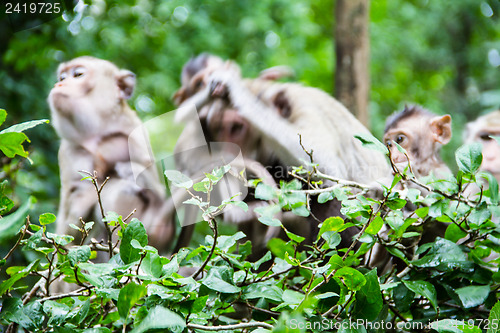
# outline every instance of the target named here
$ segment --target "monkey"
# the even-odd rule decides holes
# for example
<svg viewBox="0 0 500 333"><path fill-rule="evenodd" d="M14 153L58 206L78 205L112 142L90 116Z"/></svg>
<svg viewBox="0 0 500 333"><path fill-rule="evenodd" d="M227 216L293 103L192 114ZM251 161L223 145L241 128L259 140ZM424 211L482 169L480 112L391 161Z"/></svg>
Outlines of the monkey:
<svg viewBox="0 0 500 333"><path fill-rule="evenodd" d="M383 141L390 151L390 155L393 165L402 173L409 164L414 175L417 179L428 176L432 173L437 177L442 177L452 172L440 157L440 148L451 140L452 132L450 115L438 116L418 105L405 106L403 110L395 113L387 119ZM409 249L413 249L415 245L428 243L434 241L436 237L443 237L448 224L432 220L426 223L422 232L422 237L417 240L413 239L405 240L404 245ZM394 262L398 267L401 263L397 260L393 260L381 245L375 244L372 250L371 257L367 259L369 266L375 266L379 268L379 274L387 271ZM406 216L414 212L415 207L408 203L402 212ZM404 186L418 189L426 196L427 190L408 182ZM385 238L389 230L385 225L378 235ZM406 155L398 150L394 142L406 150ZM391 180L381 180L388 185L393 181ZM402 189L399 183L397 189Z"/></svg>
<svg viewBox="0 0 500 333"><path fill-rule="evenodd" d="M368 134L368 130L341 104L332 97L316 88L305 87L295 83L280 83L260 78L254 79L243 79L238 71L233 71L229 68L221 68L210 73L204 84L200 86L197 93L183 101L183 105L195 105L200 112L200 118L205 119L207 131L212 138L242 133L242 129L249 128L245 132L242 149L243 154L254 159L268 169L273 171L273 166L287 170L294 165L302 165L309 160L309 155L304 151L304 147L313 151L314 162L319 164L319 168L336 177L367 183L391 171L382 154L363 148L359 142L354 139L353 134ZM315 210L315 215L321 220L333 214L340 215L337 206L334 213L324 207ZM310 239L314 238L313 224L302 218L302 225L308 225ZM217 111L223 114L216 117ZM284 177L289 176L285 170Z"/></svg>
<svg viewBox="0 0 500 333"><path fill-rule="evenodd" d="M483 156L479 171L488 172L500 183L500 146L497 140L492 137L500 136L500 110L495 110L477 118L476 120L467 123L464 133L464 139L465 143L479 142L482 146L482 156ZM477 184L469 184L469 186L465 188L464 193L465 196L470 198L477 199L479 195L480 191ZM492 252L489 256L483 259L483 261L488 262L498 258L498 253ZM498 244L497 238L492 237L488 237L493 243ZM498 217L494 216L491 218L496 222L498 222ZM489 184L482 184L484 188L488 188Z"/></svg>
<svg viewBox="0 0 500 333"><path fill-rule="evenodd" d="M234 167L246 170L247 176L259 178L272 187L277 188L277 184L267 169L261 163L257 162L251 150L260 151L252 148L256 133L243 118L222 99L218 99L207 105L200 105L199 116L203 128L204 140L196 140L196 134L198 117L194 116L186 122L186 126L175 147L177 167L191 175L204 171L209 172L211 168L203 168L203 161L211 160L208 156L200 157L200 151L208 155L208 151L193 150L194 156L185 151L197 141L208 143L213 148L213 142L219 142L234 143L234 145L222 145L224 149L232 150L232 154L237 154L241 151L244 160L231 162ZM240 67L231 61L223 61L220 57L204 53L187 62L183 69L181 76L182 87L174 94L174 101L179 104L197 92L206 87L208 78L212 72L222 69L228 69L241 74ZM234 223L249 236L254 246L254 254L265 248L266 242L279 234L281 228L269 227L257 222L257 215L253 212L255 208L265 206L265 202L258 200L246 200L250 207L247 213L236 209L232 209L224 212L224 220ZM285 66L276 66L265 70L258 76L268 80L275 80L293 75L293 71ZM193 227L185 226L178 242L184 246L188 245ZM182 107L177 111L176 118L182 112ZM281 212L277 212L276 217L281 220ZM194 157L197 162L193 163ZM185 118L184 114L181 118ZM248 147L245 143L249 143Z"/></svg>
<svg viewBox="0 0 500 333"><path fill-rule="evenodd" d="M71 224L79 225L79 219L100 221L101 217L96 191L90 181L82 181L79 170L96 171L100 183L109 178L101 193L102 204L105 211L114 211L125 217L136 210L133 215L143 222L148 232L151 245L158 247L160 251L166 251L175 233L175 225L167 217L167 208L164 190L155 168L154 161L149 153L149 143L147 139L139 140L135 137L130 136L133 130L140 127L142 123L136 113L129 106L127 101L132 95L136 81L135 74L125 69L120 69L111 62L88 56L83 56L61 64L57 69L58 81L50 92L48 99L51 111L52 124L61 140L58 156L61 182L60 201L56 223L56 233L72 235L78 242L81 236L79 232L70 227ZM105 231L101 223L96 223L91 234L105 239ZM137 166L144 171L135 179L133 171Z"/></svg>
<svg viewBox="0 0 500 333"><path fill-rule="evenodd" d="M402 172L407 166L409 161L414 175L418 178L429 175L431 171L438 176L447 173L452 173L440 157L440 151L442 146L450 142L452 133L451 128L451 116L447 114L442 116L436 116L429 111L417 105L407 106L401 112L393 114L387 121L384 133L383 141L389 149L392 160L396 167ZM406 150L408 157L397 149L393 142L397 143Z"/></svg>
<svg viewBox="0 0 500 333"><path fill-rule="evenodd" d="M480 168L481 171L486 171L492 174L499 183L500 181L500 146L497 141L492 138L494 136L500 136L500 109L489 113L478 118L474 121L468 123L464 134L466 143L479 142L482 144L482 151L483 159Z"/></svg>

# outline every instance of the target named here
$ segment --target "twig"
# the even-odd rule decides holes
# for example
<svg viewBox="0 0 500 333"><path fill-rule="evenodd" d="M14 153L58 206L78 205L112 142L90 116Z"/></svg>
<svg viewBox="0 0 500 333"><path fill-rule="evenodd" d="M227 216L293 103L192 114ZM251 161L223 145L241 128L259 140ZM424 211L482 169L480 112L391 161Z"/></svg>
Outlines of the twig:
<svg viewBox="0 0 500 333"><path fill-rule="evenodd" d="M383 297L382 296L383 301L397 317L403 321L405 322L409 321L404 317L403 317L397 309L397 308L392 305Z"/></svg>
<svg viewBox="0 0 500 333"><path fill-rule="evenodd" d="M200 273L202 273L206 265L207 265L211 258L215 250L217 241L218 233L217 227L217 223L215 219L213 219L207 222L209 222L210 229L211 228L214 235L213 244L210 252L208 256L200 268L192 276L193 279L196 279Z"/></svg>
<svg viewBox="0 0 500 333"><path fill-rule="evenodd" d="M370 189L370 186L365 184L360 183L353 181L346 180L330 176L325 174L318 170L317 170L315 174L321 178L329 180L337 183L343 186L348 186L361 189L364 190Z"/></svg>
<svg viewBox="0 0 500 333"><path fill-rule="evenodd" d="M15 244L10 250L7 254L3 259L5 261L8 259L19 245L21 241L24 237L26 233L28 227L30 223L30 219L29 214L26 219L25 226L22 231L22 233Z"/></svg>
<svg viewBox="0 0 500 333"><path fill-rule="evenodd" d="M267 323L263 322L250 322L248 323L242 323L230 325L208 326L199 325L195 324L188 323L186 326L190 329L196 329L208 331L216 331L233 330L249 328L257 327L261 327L269 329L273 329L273 326Z"/></svg>
<svg viewBox="0 0 500 333"><path fill-rule="evenodd" d="M262 312L268 314L272 316L279 316L280 314L280 312L269 310L253 306L253 305L248 302L245 304L250 308L254 310Z"/></svg>
<svg viewBox="0 0 500 333"><path fill-rule="evenodd" d="M22 299L23 301L23 305L26 305L36 293L43 285L46 278L46 277L42 275L38 281L37 281L28 294L25 294Z"/></svg>
<svg viewBox="0 0 500 333"><path fill-rule="evenodd" d="M41 302L44 302L49 300L53 300L60 299L68 297L82 296L82 292L87 290L89 289L93 289L94 287L95 286L91 286L87 287L81 288L75 291L63 294L61 294L45 297L40 299Z"/></svg>
<svg viewBox="0 0 500 333"><path fill-rule="evenodd" d="M106 229L108 238L108 247L109 257L111 260L113 253L112 232L108 223L105 218L104 208L102 202L101 193L104 187L110 178L106 176L106 178L100 186L98 183L97 171L95 171L92 173L83 170L79 172L85 173L89 176L98 196L98 202L101 213L102 219Z"/></svg>
<svg viewBox="0 0 500 333"><path fill-rule="evenodd" d="M333 319L336 320L340 315L346 308L349 303L353 300L355 293L351 293L351 294L348 300L345 304L343 304L339 311L334 317ZM329 315L331 312L336 307L334 306L329 310L327 312L330 312ZM324 315L326 318L326 312L325 315Z"/></svg>

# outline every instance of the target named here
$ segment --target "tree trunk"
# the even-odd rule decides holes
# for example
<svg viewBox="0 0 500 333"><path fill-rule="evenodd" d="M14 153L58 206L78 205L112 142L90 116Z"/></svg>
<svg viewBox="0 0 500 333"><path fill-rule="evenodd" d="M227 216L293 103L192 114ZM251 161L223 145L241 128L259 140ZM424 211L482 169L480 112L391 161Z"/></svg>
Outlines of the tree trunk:
<svg viewBox="0 0 500 333"><path fill-rule="evenodd" d="M336 68L334 77L335 89L335 95L365 126L369 127L370 123L368 108L370 82L369 71L369 0L336 0L335 16L336 24L335 28Z"/></svg>

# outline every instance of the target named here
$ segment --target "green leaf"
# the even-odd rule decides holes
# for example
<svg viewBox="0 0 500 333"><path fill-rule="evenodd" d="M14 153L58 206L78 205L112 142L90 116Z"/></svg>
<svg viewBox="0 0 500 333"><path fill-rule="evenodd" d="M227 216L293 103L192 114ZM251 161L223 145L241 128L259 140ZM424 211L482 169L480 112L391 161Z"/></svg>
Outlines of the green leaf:
<svg viewBox="0 0 500 333"><path fill-rule="evenodd" d="M334 277L341 278L348 289L352 291L356 291L361 289L366 283L366 279L362 273L355 269L350 267L343 267L335 272Z"/></svg>
<svg viewBox="0 0 500 333"><path fill-rule="evenodd" d="M41 225L47 225L52 223L56 221L56 217L54 214L50 213L45 213L41 215L40 214L39 221Z"/></svg>
<svg viewBox="0 0 500 333"><path fill-rule="evenodd" d="M29 316L27 316L23 310L23 303L20 298L12 297L8 297L3 299L2 305L2 309L0 314L0 318L4 321L6 320L14 323L18 323L22 327L28 330L32 331L36 331L35 325Z"/></svg>
<svg viewBox="0 0 500 333"><path fill-rule="evenodd" d="M25 151L22 145L23 142L26 141L30 142L27 136L23 133L17 133L0 133L0 149L7 157L12 158L16 155L23 157L27 157L29 153Z"/></svg>
<svg viewBox="0 0 500 333"><path fill-rule="evenodd" d="M487 331L487 333L497 333L498 331L498 325L500 321L500 301L497 301L497 302L493 307L490 312L488 319L489 320L490 326Z"/></svg>
<svg viewBox="0 0 500 333"><path fill-rule="evenodd" d="M220 292L225 293L238 293L241 289L233 284L232 277L232 272L226 267L212 267L209 271L207 275L202 281L201 283L210 289Z"/></svg>
<svg viewBox="0 0 500 333"><path fill-rule="evenodd" d="M70 311L70 309L68 305L54 301L48 300L43 303L43 310L48 316L49 320L47 325L52 326L56 326L60 325L65 322L66 318Z"/></svg>
<svg viewBox="0 0 500 333"><path fill-rule="evenodd" d="M456 151L455 156L457 164L459 168L462 172L474 174L478 170L482 162L481 144L474 142L475 143L466 144L462 146Z"/></svg>
<svg viewBox="0 0 500 333"><path fill-rule="evenodd" d="M281 239L277 238L272 238L268 243L268 248L271 250L272 254L279 258L284 259L285 257L285 253L287 252L292 255L295 251L294 247L289 243L288 243Z"/></svg>
<svg viewBox="0 0 500 333"><path fill-rule="evenodd" d="M389 153L389 152L386 146L372 135L373 134L366 133L362 133L364 134L360 134L354 135L355 138L359 140L362 144L364 146L370 149L378 151L386 155Z"/></svg>
<svg viewBox="0 0 500 333"><path fill-rule="evenodd" d="M37 126L41 124L49 123L49 119L44 119L40 120L34 120L25 122L11 126L8 128L1 131L0 130L0 134L4 133L21 132Z"/></svg>
<svg viewBox="0 0 500 333"><path fill-rule="evenodd" d="M416 215L421 218L425 218L428 214L429 210L429 208L428 206L424 206L419 208L415 211Z"/></svg>
<svg viewBox="0 0 500 333"><path fill-rule="evenodd" d="M273 218L277 213L281 211L281 209L279 205L275 204L270 204L272 205L266 205L259 207L255 208L253 211L259 215L259 219L258 220L262 223L271 226L281 226L281 222L277 219Z"/></svg>
<svg viewBox="0 0 500 333"><path fill-rule="evenodd" d="M438 237L427 254L421 258L412 262L412 264L418 267L436 267L443 270L449 270L459 267L463 269L471 269L473 264L467 260L467 256L458 245L453 242ZM420 247L417 253L420 253L421 249L425 249L425 247Z"/></svg>
<svg viewBox="0 0 500 333"><path fill-rule="evenodd" d="M282 297L284 303L288 305L297 305L301 303L304 299L305 295L302 293L292 290L287 289L283 292ZM294 308L296 307L291 307Z"/></svg>
<svg viewBox="0 0 500 333"><path fill-rule="evenodd" d="M145 296L147 292L147 288L142 285L138 285L132 282L120 289L117 305L119 314L122 320L126 321L128 314L130 310L141 298Z"/></svg>
<svg viewBox="0 0 500 333"><path fill-rule="evenodd" d="M261 265L266 262L272 259L272 256L270 251L267 251L265 255L260 258L259 260L252 264L252 268L255 270L258 270L260 266Z"/></svg>
<svg viewBox="0 0 500 333"><path fill-rule="evenodd" d="M72 267L76 266L78 263L83 262L87 262L90 258L91 254L91 250L89 246L87 245L83 245L85 246L81 246L74 248L70 249L67 256L71 266Z"/></svg>
<svg viewBox="0 0 500 333"><path fill-rule="evenodd" d="M320 193L317 200L318 200L318 203L322 204L334 199L333 192L322 192L324 193Z"/></svg>
<svg viewBox="0 0 500 333"><path fill-rule="evenodd" d="M379 314L382 309L383 305L382 294L381 295L380 284L377 274L377 270L374 269L364 275L366 279L366 283L360 288L356 294L356 301L355 301L353 313L356 318L365 319L369 321L375 320Z"/></svg>
<svg viewBox="0 0 500 333"><path fill-rule="evenodd" d="M187 176L176 170L166 170L164 173L168 180L175 186L181 188L190 189L193 185L193 181Z"/></svg>
<svg viewBox="0 0 500 333"><path fill-rule="evenodd" d="M406 204L406 200L399 198L392 198L386 202L387 207L391 209L392 210L398 210L403 208Z"/></svg>
<svg viewBox="0 0 500 333"><path fill-rule="evenodd" d="M397 210L399 211L389 211L389 212L386 217L386 221L387 223L391 228L392 229L396 231L404 232L404 230L400 230L401 227L403 227L405 221L403 215L402 211Z"/></svg>
<svg viewBox="0 0 500 333"><path fill-rule="evenodd" d="M486 285L487 286L469 286L456 289L455 291L459 297L465 309L466 308L470 308L478 306L484 303L490 292L490 287Z"/></svg>
<svg viewBox="0 0 500 333"><path fill-rule="evenodd" d="M487 195L490 197L491 203L495 205L499 203L499 186L498 182L495 177L491 174L486 172L480 174L480 176L488 181L488 188L485 192L485 195Z"/></svg>
<svg viewBox="0 0 500 333"><path fill-rule="evenodd" d="M27 316L35 325L38 329L43 330L43 324L45 315L43 311L43 306L41 302L37 300L31 302L24 306L23 312L27 315Z"/></svg>
<svg viewBox="0 0 500 333"><path fill-rule="evenodd" d="M384 224L383 220L380 216L376 216L372 221L365 231L366 233L371 235L375 235L380 231Z"/></svg>
<svg viewBox="0 0 500 333"><path fill-rule="evenodd" d="M239 231L234 234L235 235L229 236L219 236L217 240L217 247L224 252L228 252L230 248L235 245L237 241L246 237L244 233L240 231Z"/></svg>
<svg viewBox="0 0 500 333"><path fill-rule="evenodd" d="M305 239L306 238L295 234L291 232L286 229L285 230L285 231L289 239L299 244L303 242Z"/></svg>
<svg viewBox="0 0 500 333"><path fill-rule="evenodd" d="M341 238L340 233L339 233L335 231L326 231L328 232L324 232L321 236L326 242L326 246L327 245L329 249L335 249L340 243L342 239Z"/></svg>
<svg viewBox="0 0 500 333"><path fill-rule="evenodd" d="M206 295L205 296L199 297L196 298L193 303L191 307L191 313L198 313L202 311L205 307L207 305L208 297L210 296Z"/></svg>
<svg viewBox="0 0 500 333"><path fill-rule="evenodd" d="M141 250L133 247L131 243L134 239L138 241L143 247L147 245L148 239L146 231L142 223L138 219L134 218L127 226L125 230L123 231L122 242L120 246L120 257L122 258L123 262L127 264L135 261L140 259L141 255Z"/></svg>
<svg viewBox="0 0 500 333"><path fill-rule="evenodd" d="M227 201L223 201L225 202L218 208L222 208L226 206L223 206L228 204L241 209L245 212L249 211L248 210L248 204L243 201L237 200L231 200Z"/></svg>
<svg viewBox="0 0 500 333"><path fill-rule="evenodd" d="M277 190L271 186L263 183L259 183L256 188L255 191L255 198L261 200L265 201L274 199L277 195L276 194Z"/></svg>
<svg viewBox="0 0 500 333"><path fill-rule="evenodd" d="M155 253L148 252L142 261L141 267L144 272L155 279L159 279L162 276L163 272L163 265L161 259L159 255ZM178 262L174 259L171 259L176 262ZM171 275L173 274L169 274L169 276Z"/></svg>
<svg viewBox="0 0 500 333"><path fill-rule="evenodd" d="M282 298L283 291L279 287L275 285L270 285L263 283L254 283L243 289L242 297L244 300L249 299L256 299L263 298L276 303L280 303L283 301Z"/></svg>
<svg viewBox="0 0 500 333"><path fill-rule="evenodd" d="M174 312L165 308L159 305L149 311L146 317L141 321L139 325L132 330L132 333L142 333L154 330L163 330L168 329L172 331L179 332L183 331L186 325L185 320L180 316Z"/></svg>
<svg viewBox="0 0 500 333"><path fill-rule="evenodd" d="M5 241L11 238L16 235L24 224L27 216L35 201L34 197L30 197L27 201L22 204L15 212L4 217L0 219L0 243Z"/></svg>
<svg viewBox="0 0 500 333"><path fill-rule="evenodd" d="M60 235L48 232L46 234L48 239L53 239L55 243L59 245L64 246L70 243L74 240L74 237L73 236L65 235Z"/></svg>
<svg viewBox="0 0 500 333"><path fill-rule="evenodd" d="M437 294L434 286L430 282L424 281L402 281L408 289L416 294L424 297L428 299L436 311L438 311Z"/></svg>
<svg viewBox="0 0 500 333"><path fill-rule="evenodd" d="M258 221L268 226L273 227L280 227L282 226L281 221L275 218L273 218L269 216L260 216L258 219ZM254 210L257 211L258 207ZM259 208L261 208L260 206Z"/></svg>
<svg viewBox="0 0 500 333"><path fill-rule="evenodd" d="M5 281L0 284L0 296L4 295L7 291L11 289L14 284L21 279L25 277L31 272L36 269L37 266L40 260L38 259L34 261L29 265L15 274Z"/></svg>
<svg viewBox="0 0 500 333"><path fill-rule="evenodd" d="M3 109L0 109L0 125L2 125L5 121L7 116L7 112Z"/></svg>
<svg viewBox="0 0 500 333"><path fill-rule="evenodd" d="M335 216L337 217L331 217L326 219L321 225L320 229L318 233L318 240L322 235L322 234L328 231L333 231L340 232L344 230L344 221L341 217Z"/></svg>

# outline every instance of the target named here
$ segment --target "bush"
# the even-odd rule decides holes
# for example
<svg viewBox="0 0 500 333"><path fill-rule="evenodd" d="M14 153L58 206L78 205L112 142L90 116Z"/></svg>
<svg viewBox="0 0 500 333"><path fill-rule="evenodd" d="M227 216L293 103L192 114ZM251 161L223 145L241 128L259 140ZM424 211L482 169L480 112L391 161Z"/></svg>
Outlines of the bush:
<svg viewBox="0 0 500 333"><path fill-rule="evenodd" d="M218 235L216 215L228 205L236 205L245 210L245 204L231 197L216 208L196 193L210 193L230 168L216 169L198 184L179 174L166 174L174 183L190 191L192 198L185 203L198 206L212 231L197 248L184 248L170 257L161 256L155 248L148 246L145 228L137 219L125 220L110 212L105 221L118 235L119 248L114 244L69 245L73 238L48 232L46 227L56 220L51 212L39 216L38 223L32 223L27 203L8 215L13 205L4 194L0 199L1 236L17 234L17 242L1 263L9 278L0 284L2 303L0 321L10 333L18 327L28 331L81 332L219 331L288 332L384 332L388 331L493 332L497 330L500 308L497 295L500 278L498 271L498 246L499 198L498 183L491 175L478 172L482 157L478 145L465 145L455 153L460 170L455 178L437 179L431 176L423 182L411 176L411 167L397 173L391 185L384 187L381 194L371 195L370 187L334 179L318 172L314 165L294 170L295 179L274 190L259 182L255 191L262 199L277 198L281 208L307 216L309 196L316 195L322 204L334 199L341 201L343 217L330 217L321 223L317 237L312 244L304 244L304 238L290 232L270 215L263 214L259 221L286 229L288 240L274 239L268 243L269 252L253 263L247 260L253 244L238 242L246 236L241 232L230 235ZM364 264L377 248L388 251L386 258L397 264L381 272ZM436 223L448 223L444 236L426 244L421 241L425 228ZM19 251L37 254L38 258L25 266L8 265L11 254ZM348 248L340 248L340 231L357 227L359 231ZM59 295L52 292L62 279L72 287L70 291ZM107 251L110 256L109 262L93 263L96 251ZM364 143L385 150L383 144L372 139L361 138ZM2 140L5 130L0 133L0 149L5 152L12 141ZM94 223L88 222L79 228L84 238ZM306 182L312 190L304 191L299 179ZM471 194L473 188L479 189L479 195ZM324 191L326 182L333 185ZM91 177L82 181L97 181Z"/></svg>

